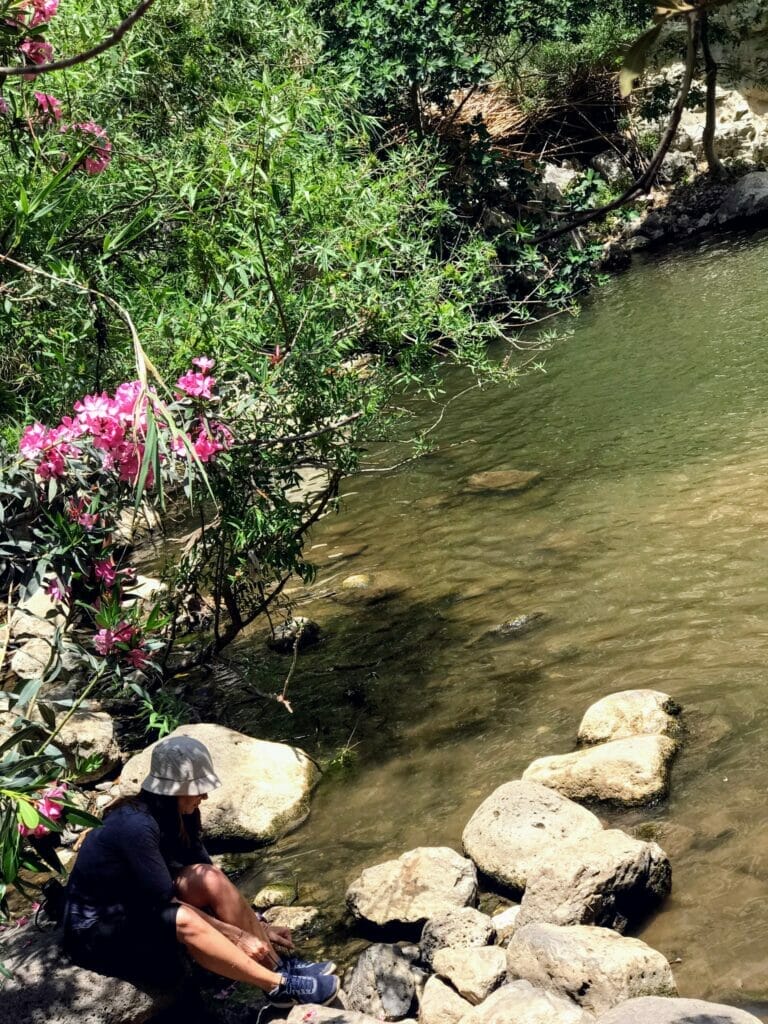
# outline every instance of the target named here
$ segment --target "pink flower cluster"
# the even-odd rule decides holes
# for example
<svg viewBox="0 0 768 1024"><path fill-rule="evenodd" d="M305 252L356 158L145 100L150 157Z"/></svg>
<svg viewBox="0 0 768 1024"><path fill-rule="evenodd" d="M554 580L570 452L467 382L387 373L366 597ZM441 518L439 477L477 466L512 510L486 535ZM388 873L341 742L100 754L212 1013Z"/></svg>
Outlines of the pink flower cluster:
<svg viewBox="0 0 768 1024"><path fill-rule="evenodd" d="M91 120L86 122L61 127L61 132L69 131L78 133L82 137L82 144L88 147L88 154L83 158L82 165L88 175L96 175L102 173L110 165L112 145L103 128Z"/></svg>
<svg viewBox="0 0 768 1024"><path fill-rule="evenodd" d="M148 653L142 641L139 628L123 620L114 629L102 628L95 635L93 639L94 646L98 653L105 656L122 652L126 661L135 669L143 669L148 659Z"/></svg>
<svg viewBox="0 0 768 1024"><path fill-rule="evenodd" d="M144 391L139 381L121 383L112 396L106 393L87 395L74 404L74 417L64 417L56 429L37 422L26 427L20 441L20 451L25 458L36 462L35 472L42 480L65 476L69 458L79 456L78 442L89 442L101 455L103 469L116 472L120 481L135 484L142 464L147 425L147 403L154 399ZM208 462L219 452L232 446L233 434L221 423L213 421L209 424L203 417L197 419L186 439L176 436L171 443L171 449L176 455L185 456L190 445L201 462ZM206 357L200 357L192 362L199 368L199 372L189 370L177 383L187 395L197 398L210 398L215 381L209 374L214 362ZM69 503L68 516L89 531L98 522L98 516L85 507L85 500ZM147 479L148 486L153 483L151 469Z"/></svg>
<svg viewBox="0 0 768 1024"><path fill-rule="evenodd" d="M59 5L59 0L27 0L27 2L21 5L21 17L18 19L21 24L29 28L33 28L49 23L56 13Z"/></svg>
<svg viewBox="0 0 768 1024"><path fill-rule="evenodd" d="M38 812L55 823L60 819L63 811L60 801L64 798L67 788L67 783L62 783L44 790L35 802L35 806ZM23 836L30 836L38 838L49 833L50 829L43 823L38 824L35 828L31 828L20 822L18 826L19 833Z"/></svg>

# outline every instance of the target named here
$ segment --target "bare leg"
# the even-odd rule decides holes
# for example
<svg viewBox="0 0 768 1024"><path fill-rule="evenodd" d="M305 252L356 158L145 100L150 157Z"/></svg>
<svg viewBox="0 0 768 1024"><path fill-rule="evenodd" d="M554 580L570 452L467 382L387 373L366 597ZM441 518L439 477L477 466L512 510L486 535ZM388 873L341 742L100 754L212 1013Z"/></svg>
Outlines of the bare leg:
<svg viewBox="0 0 768 1024"><path fill-rule="evenodd" d="M235 926L267 943L274 953L274 949L268 939L265 927L237 889L222 871L214 866L205 864L195 864L182 869L176 879L176 888L177 898L182 902L201 908L209 907L214 916L224 922Z"/></svg>
<svg viewBox="0 0 768 1024"><path fill-rule="evenodd" d="M194 960L207 970L232 980L251 984L268 992L283 982L282 976L256 962L210 924L193 908L180 904L176 918L176 932L178 941L185 946Z"/></svg>

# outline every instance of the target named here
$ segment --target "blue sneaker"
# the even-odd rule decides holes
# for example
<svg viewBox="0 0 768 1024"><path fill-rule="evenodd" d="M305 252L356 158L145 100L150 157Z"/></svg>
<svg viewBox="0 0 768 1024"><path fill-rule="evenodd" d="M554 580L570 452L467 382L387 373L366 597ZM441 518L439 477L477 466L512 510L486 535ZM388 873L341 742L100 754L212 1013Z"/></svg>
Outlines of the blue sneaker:
<svg viewBox="0 0 768 1024"><path fill-rule="evenodd" d="M334 974L336 970L336 964L332 961L321 961L317 962L304 960L297 957L289 957L282 960L277 970L284 970L288 973L293 973L324 976Z"/></svg>
<svg viewBox="0 0 768 1024"><path fill-rule="evenodd" d="M310 1004L327 1005L335 1000L339 987L339 979L334 975L312 975L292 973L283 974L282 983L267 993L268 1000L276 1008L287 1008L297 1004Z"/></svg>

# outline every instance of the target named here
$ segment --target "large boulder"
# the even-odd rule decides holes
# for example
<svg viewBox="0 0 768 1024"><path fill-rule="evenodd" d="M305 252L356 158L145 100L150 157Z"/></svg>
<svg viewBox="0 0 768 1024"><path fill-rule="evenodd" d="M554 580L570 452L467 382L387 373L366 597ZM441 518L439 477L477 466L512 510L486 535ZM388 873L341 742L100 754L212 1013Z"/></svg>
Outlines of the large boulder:
<svg viewBox="0 0 768 1024"><path fill-rule="evenodd" d="M398 858L378 864L366 869L348 888L346 896L348 907L355 916L382 926L394 923L418 924L454 908L474 904L477 890L476 873L473 863L447 847L420 847L405 853Z"/></svg>
<svg viewBox="0 0 768 1024"><path fill-rule="evenodd" d="M303 751L290 745L259 740L219 725L209 724L191 724L179 728L170 735L188 735L204 743L210 751L215 769L223 784L200 807L206 836L219 839L266 843L274 842L301 824L309 814L311 791L319 776L316 766ZM120 791L124 794L136 791L149 770L152 745L129 760L122 773Z"/></svg>
<svg viewBox="0 0 768 1024"><path fill-rule="evenodd" d="M540 864L537 873L530 880L522 901L517 928L537 921L560 925L592 924L622 931L629 925L637 923L667 895L671 888L671 865L664 851L655 843L638 840L619 830L605 830L586 837L580 841L559 846Z"/></svg>
<svg viewBox="0 0 768 1024"><path fill-rule="evenodd" d="M518 780L504 784L495 790L477 809L463 832L463 848L481 871L503 885L519 890L524 889L530 877L535 876L540 861L547 856L553 847L565 841L577 841L603 828L595 815L538 782Z"/></svg>
<svg viewBox="0 0 768 1024"><path fill-rule="evenodd" d="M768 171L753 171L732 184L728 189L715 215L718 224L724 225L749 219L768 215Z"/></svg>
<svg viewBox="0 0 768 1024"><path fill-rule="evenodd" d="M424 963L431 966L436 952L441 949L449 947L482 947L490 944L494 938L494 927L489 916L472 907L455 908L428 920L425 925L420 940L421 958Z"/></svg>
<svg viewBox="0 0 768 1024"><path fill-rule="evenodd" d="M374 944L363 952L345 982L348 1009L369 1014L382 1021L399 1021L407 1016L414 1000L416 989L411 960L397 945Z"/></svg>
<svg viewBox="0 0 768 1024"><path fill-rule="evenodd" d="M578 733L579 743L589 745L641 735L663 735L676 738L680 731L680 706L668 695L659 691L638 689L618 692L606 696L589 707L582 719Z"/></svg>
<svg viewBox="0 0 768 1024"><path fill-rule="evenodd" d="M459 1024L471 1009L471 1004L464 999L451 987L434 975L428 979L421 997L419 1011L419 1024Z"/></svg>
<svg viewBox="0 0 768 1024"><path fill-rule="evenodd" d="M76 779L80 782L93 782L108 774L120 761L120 752L115 733L115 722L109 714L98 709L79 708L63 726L58 737L65 749L80 762L90 761L90 766L82 768ZM65 718L66 712L60 712L57 716L57 724Z"/></svg>
<svg viewBox="0 0 768 1024"><path fill-rule="evenodd" d="M544 784L575 800L605 801L628 806L644 805L664 798L668 794L671 764L676 750L676 742L665 736L652 735L616 740L570 753L537 759L524 771L523 780Z"/></svg>
<svg viewBox="0 0 768 1024"><path fill-rule="evenodd" d="M631 999L608 1011L600 1016L595 1024L759 1024L759 1019L751 1014L739 1009L725 1005L694 999L668 998L648 996Z"/></svg>
<svg viewBox="0 0 768 1024"><path fill-rule="evenodd" d="M461 1020L459 1024L579 1024L586 1023L587 1015L574 1003L568 999L535 987L525 980L515 980L496 990L482 1003L474 1008Z"/></svg>
<svg viewBox="0 0 768 1024"><path fill-rule="evenodd" d="M11 972L11 977L4 981L0 994L1 1017L3 1021L23 1021L27 1024L143 1024L171 1002L175 993L139 988L125 981L94 973L73 965L63 953L60 944L60 933L40 932L31 925L3 937L2 961Z"/></svg>
<svg viewBox="0 0 768 1024"><path fill-rule="evenodd" d="M437 951L434 958L434 973L449 982L463 998L473 1005L480 1003L502 984L506 977L506 955L504 950L496 946L486 946L471 948L445 948Z"/></svg>
<svg viewBox="0 0 768 1024"><path fill-rule="evenodd" d="M631 998L653 995L665 996L676 995L677 991L670 966L664 956L638 939L624 937L609 929L590 926L561 926L537 923L517 929L507 949L507 966L510 979L520 978L572 1000L589 1012L599 1014Z"/></svg>

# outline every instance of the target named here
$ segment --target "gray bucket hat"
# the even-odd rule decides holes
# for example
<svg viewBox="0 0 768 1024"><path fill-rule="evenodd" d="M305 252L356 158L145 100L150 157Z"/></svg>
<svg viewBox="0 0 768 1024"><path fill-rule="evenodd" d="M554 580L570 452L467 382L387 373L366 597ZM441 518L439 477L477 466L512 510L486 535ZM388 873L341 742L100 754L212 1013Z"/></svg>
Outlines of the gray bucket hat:
<svg viewBox="0 0 768 1024"><path fill-rule="evenodd" d="M181 735L168 737L158 742L152 750L150 772L141 784L142 789L155 794L170 796L195 796L208 793L220 787L221 783L214 769L209 751L204 744L190 736Z"/></svg>

